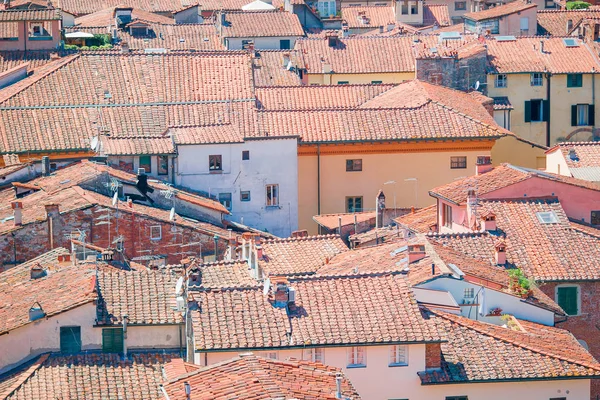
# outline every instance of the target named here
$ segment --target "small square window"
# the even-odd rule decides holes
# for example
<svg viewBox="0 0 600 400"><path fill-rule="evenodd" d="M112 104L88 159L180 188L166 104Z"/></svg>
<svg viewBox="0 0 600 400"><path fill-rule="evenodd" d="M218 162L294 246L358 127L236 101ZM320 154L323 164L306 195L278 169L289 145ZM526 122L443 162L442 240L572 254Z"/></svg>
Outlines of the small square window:
<svg viewBox="0 0 600 400"><path fill-rule="evenodd" d="M346 170L347 172L351 172L362 171L362 159L348 159L350 160L346 160Z"/></svg>
<svg viewBox="0 0 600 400"><path fill-rule="evenodd" d="M240 194L240 201L245 202L249 202L251 199L250 191L241 191Z"/></svg>
<svg viewBox="0 0 600 400"><path fill-rule="evenodd" d="M568 74L567 77L567 87L582 87L582 74Z"/></svg>
<svg viewBox="0 0 600 400"><path fill-rule="evenodd" d="M349 213L362 212L363 208L362 206L363 202L363 197L361 196L353 196L351 197L347 197L346 200L346 212Z"/></svg>
<svg viewBox="0 0 600 400"><path fill-rule="evenodd" d="M458 11L462 11L466 10L466 1L456 1L455 4L455 10Z"/></svg>
<svg viewBox="0 0 600 400"><path fill-rule="evenodd" d="M390 349L390 361L389 366L408 366L408 346L404 345L393 345Z"/></svg>
<svg viewBox="0 0 600 400"><path fill-rule="evenodd" d="M465 156L459 156L457 157L451 157L451 169L463 169L467 168L467 157Z"/></svg>
<svg viewBox="0 0 600 400"><path fill-rule="evenodd" d="M159 224L158 226L151 226L150 229L150 239L153 240L160 240L162 237L162 228Z"/></svg>
<svg viewBox="0 0 600 400"><path fill-rule="evenodd" d="M358 346L356 347L350 347L348 351L348 363L347 367L349 368L366 367L366 351L365 347Z"/></svg>
<svg viewBox="0 0 600 400"><path fill-rule="evenodd" d="M307 361L314 362L324 363L324 349L322 348L309 348L303 350L303 360Z"/></svg>
<svg viewBox="0 0 600 400"><path fill-rule="evenodd" d="M465 288L464 291L464 298L469 299L475 298L474 297L474 288Z"/></svg>
<svg viewBox="0 0 600 400"><path fill-rule="evenodd" d="M600 211L591 211L591 224L594 225L600 225Z"/></svg>
<svg viewBox="0 0 600 400"><path fill-rule="evenodd" d="M262 352L264 353L259 353L259 356L269 359L276 360L278 359L278 355L277 352Z"/></svg>
<svg viewBox="0 0 600 400"><path fill-rule="evenodd" d="M220 155L209 155L209 170L212 171L222 171L222 156Z"/></svg>
<svg viewBox="0 0 600 400"><path fill-rule="evenodd" d="M151 157L149 156L140 156L139 159L139 168L143 168L145 173L151 173Z"/></svg>
<svg viewBox="0 0 600 400"><path fill-rule="evenodd" d="M337 84L340 85L345 85L349 84L349 81L338 81Z"/></svg>
<svg viewBox="0 0 600 400"><path fill-rule="evenodd" d="M249 160L250 158L250 152L248 150L244 150L243 152L242 150L242 160Z"/></svg>
<svg viewBox="0 0 600 400"><path fill-rule="evenodd" d="M507 75L505 74L500 74L495 76L495 87L498 88L506 88L507 86Z"/></svg>
<svg viewBox="0 0 600 400"><path fill-rule="evenodd" d="M270 185L266 185L266 206L278 206L279 204L279 185L277 184L268 184Z"/></svg>
<svg viewBox="0 0 600 400"><path fill-rule="evenodd" d="M543 74L541 73L532 73L530 82L531 86L543 86Z"/></svg>
<svg viewBox="0 0 600 400"><path fill-rule="evenodd" d="M169 164L169 160L168 156L159 156L157 157L158 175L168 175Z"/></svg>
<svg viewBox="0 0 600 400"><path fill-rule="evenodd" d="M446 395L445 400L468 400L468 396L447 396Z"/></svg>
<svg viewBox="0 0 600 400"><path fill-rule="evenodd" d="M233 209L232 208L232 194L230 193L219 193L219 201L223 206L229 210Z"/></svg>
<svg viewBox="0 0 600 400"><path fill-rule="evenodd" d="M555 295L556 301L560 307L564 310L566 314L571 316L580 314L580 308L579 287L575 285L556 286L556 293Z"/></svg>
<svg viewBox="0 0 600 400"><path fill-rule="evenodd" d="M382 84L382 81L372 81L371 84Z"/></svg>
<svg viewBox="0 0 600 400"><path fill-rule="evenodd" d="M68 327L60 327L60 351L64 353L77 353L81 352L81 328L78 326L72 326Z"/></svg>

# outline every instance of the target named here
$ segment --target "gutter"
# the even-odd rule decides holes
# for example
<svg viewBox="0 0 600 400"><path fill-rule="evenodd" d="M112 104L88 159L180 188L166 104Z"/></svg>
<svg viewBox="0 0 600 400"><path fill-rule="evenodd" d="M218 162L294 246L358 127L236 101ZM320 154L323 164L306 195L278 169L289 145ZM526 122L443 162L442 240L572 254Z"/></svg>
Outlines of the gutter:
<svg viewBox="0 0 600 400"><path fill-rule="evenodd" d="M479 380L456 381L448 382L435 382L427 383L421 382L421 386L449 385L456 384L484 383L516 382L533 381L549 381L562 380L583 379L587 379L591 380L600 377L600 371L597 375L563 376L551 377L529 378L511 378L501 379Z"/></svg>
<svg viewBox="0 0 600 400"><path fill-rule="evenodd" d="M546 127L546 146L550 148L551 138L551 109L550 105L551 95L551 73L547 73L546 75L547 85L547 99L548 105L547 110L548 108L548 113ZM542 110L545 108L543 106Z"/></svg>

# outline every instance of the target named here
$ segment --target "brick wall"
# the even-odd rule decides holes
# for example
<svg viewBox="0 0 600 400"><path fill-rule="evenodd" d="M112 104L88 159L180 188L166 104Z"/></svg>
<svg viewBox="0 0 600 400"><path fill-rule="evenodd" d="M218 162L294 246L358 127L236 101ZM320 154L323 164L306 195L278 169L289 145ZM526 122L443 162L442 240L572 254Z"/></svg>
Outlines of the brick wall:
<svg viewBox="0 0 600 400"><path fill-rule="evenodd" d="M429 343L425 345L426 369L437 369L441 368L441 343Z"/></svg>

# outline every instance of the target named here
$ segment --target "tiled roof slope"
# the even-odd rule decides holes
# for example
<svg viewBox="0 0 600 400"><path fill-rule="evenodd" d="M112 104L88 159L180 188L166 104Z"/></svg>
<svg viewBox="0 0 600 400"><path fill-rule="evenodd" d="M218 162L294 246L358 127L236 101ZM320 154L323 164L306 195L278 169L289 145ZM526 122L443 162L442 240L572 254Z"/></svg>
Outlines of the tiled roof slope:
<svg viewBox="0 0 600 400"><path fill-rule="evenodd" d="M342 383L342 397L354 400L359 400L360 396L339 369L316 363L292 360L286 361L273 360L255 356L251 354L244 354L238 357L206 367L170 381L163 385L170 400L185 400L190 398L185 395L184 382L188 382L194 389L191 396L192 400L230 400L233 392L237 400L280 399L312 400L317 399L336 399L336 375L340 374L343 378Z"/></svg>
<svg viewBox="0 0 600 400"><path fill-rule="evenodd" d="M0 335L31 323L29 310L38 303L47 318L96 300L96 283L93 271L76 267L71 267L60 270L44 277L17 282L10 286L4 286L0 292Z"/></svg>
<svg viewBox="0 0 600 400"><path fill-rule="evenodd" d="M313 220L322 226L330 230L334 230L338 228L340 224L340 217L341 219L341 227L348 225L354 224L356 219L356 223L361 223L366 222L370 220L374 221L376 217L376 213L374 212L342 213L344 214L326 214L313 216Z"/></svg>
<svg viewBox="0 0 600 400"><path fill-rule="evenodd" d="M144 154L155 155L161 155L174 154L176 153L172 138L165 137L167 138L153 137L148 138L140 137L135 137L133 138L107 138L102 140L102 152L107 155L140 155Z"/></svg>
<svg viewBox="0 0 600 400"><path fill-rule="evenodd" d="M163 48L171 50L188 50L211 51L217 51L226 50L215 29L214 24L169 24L149 23L150 34L146 36L132 35L128 30L122 31L118 31L119 38L128 44L129 48L134 50L141 49L150 49Z"/></svg>
<svg viewBox="0 0 600 400"><path fill-rule="evenodd" d="M99 271L98 276L99 295L97 307L97 316L98 324L107 325L121 325L123 315L127 315L129 324L157 325L182 323L181 313L175 312L175 290L178 277L169 271L147 271L135 272L131 271L123 272L119 271L111 272Z"/></svg>
<svg viewBox="0 0 600 400"><path fill-rule="evenodd" d="M432 25L436 25L439 27L443 27L450 26L452 22L449 15L449 9L447 4L425 4L423 7L423 24L427 26Z"/></svg>
<svg viewBox="0 0 600 400"><path fill-rule="evenodd" d="M234 288L243 288L256 287L260 286L259 282L251 276L250 268L247 262L237 260L235 261L225 261L201 264L192 270L188 283L189 289L204 290Z"/></svg>
<svg viewBox="0 0 600 400"><path fill-rule="evenodd" d="M600 142L565 142L558 144L553 148L547 151L547 153L557 148L559 148L569 168L600 167ZM569 155L570 151L574 151L575 157L573 160Z"/></svg>
<svg viewBox="0 0 600 400"><path fill-rule="evenodd" d="M516 321L523 330L516 330L469 319L435 310L434 319L440 329L448 333L448 343L442 343L443 362L441 371L419 372L422 384L485 382L512 380L538 380L564 378L572 379L579 378L589 379L600 375L600 365L577 341L570 333L564 330L523 321Z"/></svg>
<svg viewBox="0 0 600 400"><path fill-rule="evenodd" d="M54 53L60 56L64 56L70 53L70 52L51 50L30 50L26 51L0 51L0 73L21 65L25 63L29 63L29 69L35 69L51 61L51 54Z"/></svg>
<svg viewBox="0 0 600 400"><path fill-rule="evenodd" d="M467 193L470 189L477 188L477 195L481 198L498 190L532 178L538 178L594 190L600 190L600 186L595 183L542 171L513 166L509 164L503 164L486 173L465 178L433 189L429 192L431 196L445 199L456 204L464 204L467 200Z"/></svg>
<svg viewBox="0 0 600 400"><path fill-rule="evenodd" d="M490 210L495 214L498 230L503 233L507 248L507 262L523 270L526 275L538 281L556 281L595 280L600 279L600 238L572 228L568 219L557 199L519 199L517 200L494 200L490 201L480 200L481 210ZM432 235L433 240L476 258L482 259L494 264L494 245L499 240L497 234L485 233L448 234ZM559 223L544 224L540 222L536 214L540 212L554 212ZM583 248L587 250L584 252L578 250Z"/></svg>
<svg viewBox="0 0 600 400"><path fill-rule="evenodd" d="M396 18L393 6L352 6L350 7L341 7L341 17L348 24L348 28L353 29L374 29L383 26L385 27L389 24L393 24ZM362 14L366 17L363 23Z"/></svg>
<svg viewBox="0 0 600 400"><path fill-rule="evenodd" d="M246 11L244 12L236 12L226 13L226 23L222 27L222 32L221 36L225 38L243 38L266 37L275 37L304 36L304 31L296 14L282 11Z"/></svg>
<svg viewBox="0 0 600 400"><path fill-rule="evenodd" d="M121 354L90 353L71 355L53 354L40 356L41 363L20 371L18 376L19 382L3 394L7 399L16 400L45 399L85 399L98 400L112 398L122 398L138 400L157 399L163 398L159 386L165 380L161 368L177 356L171 353L164 351L160 353L131 353L128 360L123 360Z"/></svg>
<svg viewBox="0 0 600 400"><path fill-rule="evenodd" d="M397 226L385 226L381 228L374 228L364 232L350 235L348 239L350 243L352 243L355 245L360 246L364 245L368 243L372 244L376 241L379 243L384 243L402 240L403 238L403 232L399 230Z"/></svg>
<svg viewBox="0 0 600 400"><path fill-rule="evenodd" d="M600 17L600 10L596 9L588 9L586 10L538 10L537 12L538 34L544 35L561 36L569 35L571 33L567 29L569 20L572 21L572 27L575 27L582 19L589 18L595 18Z"/></svg>
<svg viewBox="0 0 600 400"><path fill-rule="evenodd" d="M413 213L411 212L399 217L394 220L397 224L414 232L424 234L430 232L432 226L437 224L437 205L432 205L418 210Z"/></svg>
<svg viewBox="0 0 600 400"><path fill-rule="evenodd" d="M335 110L323 110L309 111L305 110L287 111L258 111L259 136L298 135L304 143L334 142L349 142L430 139L495 139L506 135L507 131L497 126L481 122L455 110L433 102L429 102L423 106L410 108Z"/></svg>
<svg viewBox="0 0 600 400"><path fill-rule="evenodd" d="M260 268L272 275L300 275L313 273L329 259L338 254L348 250L348 248L338 235L323 235L321 236L312 236L300 238L289 238L283 239L267 240L262 243L263 255L263 259L258 261Z"/></svg>
<svg viewBox="0 0 600 400"><path fill-rule="evenodd" d="M499 5L495 7L486 10L475 12L471 12L464 14L464 18L470 19L476 21L481 21L489 19L497 18L524 11L528 9L537 7L536 3L521 0L517 0L506 4Z"/></svg>
<svg viewBox="0 0 600 400"><path fill-rule="evenodd" d="M579 73L589 73L593 69L600 72L600 64L598 58L584 42L577 38L572 38L578 45L567 47L562 37L520 37L513 40L504 40L500 41L494 38L486 39L486 43L488 47L488 60L491 73L519 73L542 72L546 71L556 74ZM544 54L540 49L542 40L544 44Z"/></svg>
<svg viewBox="0 0 600 400"><path fill-rule="evenodd" d="M72 265L71 261L59 263L58 257L69 255L70 251L62 247L58 247L32 259L8 269L0 273L0 288L6 285L11 286L18 283L26 281L30 279L30 270L36 264L42 267L48 273L50 273Z"/></svg>
<svg viewBox="0 0 600 400"><path fill-rule="evenodd" d="M183 126L170 128L166 134L171 136L173 141L178 145L210 144L221 143L242 143L244 139L244 135L238 128L237 124L219 124L217 125L195 126Z"/></svg>
<svg viewBox="0 0 600 400"><path fill-rule="evenodd" d="M260 50L254 52L260 56L252 59L254 82L256 87L279 86L297 86L301 85L301 80L297 73L293 70L288 70L283 64L283 54L296 54L293 50Z"/></svg>
<svg viewBox="0 0 600 400"><path fill-rule="evenodd" d="M296 303L287 308L276 308L263 293L263 289L233 290L194 292L193 296L198 303L198 308L192 312L196 350L284 348L291 346L325 346L329 345L421 342L440 341L439 333L422 316L415 300L403 276L398 275L295 279L289 284L296 289Z"/></svg>
<svg viewBox="0 0 600 400"><path fill-rule="evenodd" d="M62 18L59 10L55 9L20 9L16 10L4 10L0 11L0 22L25 21L41 21L58 20Z"/></svg>
<svg viewBox="0 0 600 400"><path fill-rule="evenodd" d="M114 15L116 6L105 9L76 18L75 19L75 29L82 27L107 27L116 25ZM131 19L138 19L143 20L146 22L150 22L166 24L174 24L175 22L173 18L166 17L155 13L146 11L136 7L133 7L131 14Z"/></svg>
<svg viewBox="0 0 600 400"><path fill-rule="evenodd" d="M354 85L316 86L303 86L256 88L256 95L259 108L270 110L300 110L304 109L308 110L321 109L347 109L359 107L370 100L392 89L396 85L386 84L377 85L369 84Z"/></svg>

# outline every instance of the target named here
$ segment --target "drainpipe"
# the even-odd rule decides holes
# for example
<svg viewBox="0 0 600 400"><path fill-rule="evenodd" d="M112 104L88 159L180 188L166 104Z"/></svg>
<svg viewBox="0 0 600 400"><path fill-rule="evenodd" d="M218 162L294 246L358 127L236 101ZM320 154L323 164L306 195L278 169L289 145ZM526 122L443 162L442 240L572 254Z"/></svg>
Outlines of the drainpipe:
<svg viewBox="0 0 600 400"><path fill-rule="evenodd" d="M546 76L547 82L547 94L548 108L547 106L548 113L547 117L546 134L546 146L550 147L551 139L551 114L550 109L551 109L550 105L551 93L551 74L547 72Z"/></svg>
<svg viewBox="0 0 600 400"><path fill-rule="evenodd" d="M595 68L592 68L592 104L594 111L594 115L595 113ZM594 119L594 123L592 126L592 139L594 139L595 135L595 117Z"/></svg>
<svg viewBox="0 0 600 400"><path fill-rule="evenodd" d="M24 51L27 51L27 38L28 40L27 31L27 21L25 21L23 22L24 42Z"/></svg>
<svg viewBox="0 0 600 400"><path fill-rule="evenodd" d="M127 359L127 327L128 317L127 315L123 315L123 328L122 326L123 332L123 358L126 359Z"/></svg>
<svg viewBox="0 0 600 400"><path fill-rule="evenodd" d="M321 190L320 185L321 181L320 172L320 144L317 144L317 186L318 184L317 191L317 207L318 205L317 215L321 215Z"/></svg>

